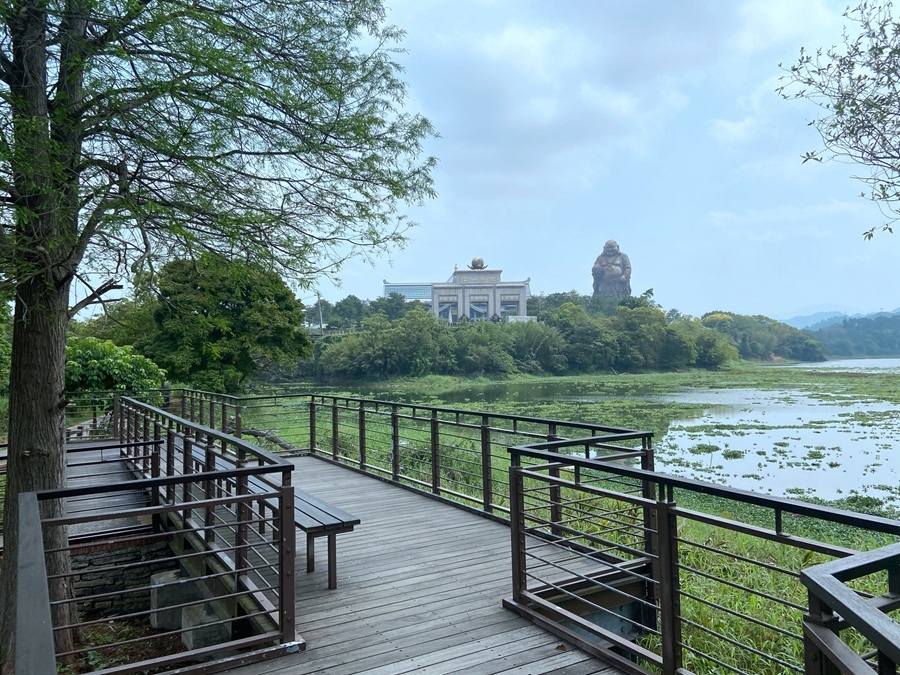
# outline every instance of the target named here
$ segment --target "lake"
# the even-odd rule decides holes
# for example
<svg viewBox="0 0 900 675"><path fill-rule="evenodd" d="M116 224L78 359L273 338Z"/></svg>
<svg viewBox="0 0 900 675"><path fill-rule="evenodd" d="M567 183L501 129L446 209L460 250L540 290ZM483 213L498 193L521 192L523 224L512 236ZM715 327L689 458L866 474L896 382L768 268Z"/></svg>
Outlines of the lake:
<svg viewBox="0 0 900 675"><path fill-rule="evenodd" d="M857 359L784 366L765 366L755 371L766 385L752 386L755 372L740 378L728 372L672 375L678 386L669 386L668 375L586 377L503 382L457 387L417 402L476 410L487 410L560 419L571 419L653 431L657 470L761 493L794 497L813 496L827 500L862 494L900 505L900 417L897 413L896 395L880 397L878 393L900 385L900 359Z"/></svg>

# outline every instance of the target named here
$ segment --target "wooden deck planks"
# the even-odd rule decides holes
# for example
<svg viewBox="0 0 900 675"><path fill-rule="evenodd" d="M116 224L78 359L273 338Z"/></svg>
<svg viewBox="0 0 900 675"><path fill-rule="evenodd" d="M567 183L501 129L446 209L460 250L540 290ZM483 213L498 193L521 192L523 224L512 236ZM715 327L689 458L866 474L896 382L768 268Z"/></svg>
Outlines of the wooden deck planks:
<svg viewBox="0 0 900 675"><path fill-rule="evenodd" d="M500 606L502 598L511 594L509 530L506 526L323 461L307 457L294 459L293 484L362 518L354 532L337 536L339 588L328 591L325 569L309 575L304 571L304 536L298 537L296 600L298 633L306 640L308 651L229 671L234 675L326 673L336 675L398 675L402 673L538 674L551 673L615 675L618 671Z"/></svg>

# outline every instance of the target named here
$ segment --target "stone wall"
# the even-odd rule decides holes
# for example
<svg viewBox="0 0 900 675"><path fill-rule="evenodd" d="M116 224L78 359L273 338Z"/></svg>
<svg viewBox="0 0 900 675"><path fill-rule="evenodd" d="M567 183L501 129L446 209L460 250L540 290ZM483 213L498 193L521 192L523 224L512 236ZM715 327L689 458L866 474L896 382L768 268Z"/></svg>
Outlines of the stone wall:
<svg viewBox="0 0 900 675"><path fill-rule="evenodd" d="M178 566L171 560L162 560L173 555L167 540L154 539L96 546L72 556L72 565L76 597L80 599L78 606L79 611L91 614L110 615L150 610L150 587L152 575L161 571L174 569ZM93 597L102 594L109 594L102 597Z"/></svg>

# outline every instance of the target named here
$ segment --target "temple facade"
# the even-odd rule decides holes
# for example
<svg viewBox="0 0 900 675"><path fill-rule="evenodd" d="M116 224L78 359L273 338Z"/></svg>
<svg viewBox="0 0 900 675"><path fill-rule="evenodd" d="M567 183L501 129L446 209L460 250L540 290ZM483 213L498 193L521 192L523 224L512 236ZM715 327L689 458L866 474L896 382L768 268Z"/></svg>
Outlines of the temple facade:
<svg viewBox="0 0 900 675"><path fill-rule="evenodd" d="M527 300L530 295L529 281L501 281L502 270L488 269L480 258L475 258L467 269L456 269L448 281L443 283L398 283L384 282L384 296L397 292L409 300L416 300L430 307L438 318L454 323L465 317L472 321L487 320L522 320L513 317L525 317L527 312Z"/></svg>

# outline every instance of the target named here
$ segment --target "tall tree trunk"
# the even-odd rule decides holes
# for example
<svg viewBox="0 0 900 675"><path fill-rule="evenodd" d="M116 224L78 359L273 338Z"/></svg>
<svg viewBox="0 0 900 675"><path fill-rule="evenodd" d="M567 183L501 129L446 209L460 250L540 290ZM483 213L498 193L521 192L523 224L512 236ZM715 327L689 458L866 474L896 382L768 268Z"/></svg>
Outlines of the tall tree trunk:
<svg viewBox="0 0 900 675"><path fill-rule="evenodd" d="M5 607L0 615L3 657L2 674L13 673L15 608L17 602L29 601L16 595L16 572L18 503L17 496L22 492L64 487L66 481L64 372L69 282L58 283L42 274L19 284L16 301L12 358L10 378L9 425L9 452L5 509L4 562L0 574L0 596ZM44 532L45 549L63 549L62 553L52 554L46 559L50 574L69 574L70 568L66 528L56 527ZM72 599L73 595L70 578L66 577L50 582L50 600ZM54 625L73 623L75 606L69 602L54 611ZM42 518L64 515L65 502L56 500L41 503ZM57 632L57 652L71 649L72 631Z"/></svg>
<svg viewBox="0 0 900 675"><path fill-rule="evenodd" d="M62 35L48 36L48 5L45 0L17 0L14 12L8 13L7 19L13 58L9 70L15 153L10 160L15 181L15 265L16 297L10 377L9 426L9 451L5 513L4 563L0 575L0 596L6 605L0 615L0 647L2 651L2 675L12 671L14 656L14 621L16 603L29 601L16 595L18 495L22 492L63 487L66 481L65 430L65 352L70 284L84 250L78 244L80 130L77 112L83 97L85 11L78 0L66 3L65 18L60 25ZM66 527L44 531L44 548L60 551L46 556L48 574L58 577L49 583L51 602L73 599ZM55 102L51 107L48 83L48 43L59 41L60 57ZM65 602L54 607L54 626L75 624L75 603ZM74 630L55 631L57 653L71 649ZM42 517L64 516L65 504L59 501L42 503Z"/></svg>

